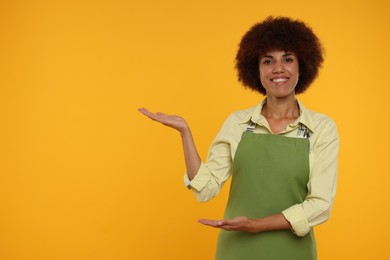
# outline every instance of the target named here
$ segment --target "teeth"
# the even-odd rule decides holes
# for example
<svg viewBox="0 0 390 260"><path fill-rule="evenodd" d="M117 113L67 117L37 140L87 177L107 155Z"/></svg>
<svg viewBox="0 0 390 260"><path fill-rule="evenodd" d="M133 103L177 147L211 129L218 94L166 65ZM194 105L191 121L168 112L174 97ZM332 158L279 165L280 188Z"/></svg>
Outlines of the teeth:
<svg viewBox="0 0 390 260"><path fill-rule="evenodd" d="M285 78L277 78L272 80L274 82L284 82L288 80Z"/></svg>

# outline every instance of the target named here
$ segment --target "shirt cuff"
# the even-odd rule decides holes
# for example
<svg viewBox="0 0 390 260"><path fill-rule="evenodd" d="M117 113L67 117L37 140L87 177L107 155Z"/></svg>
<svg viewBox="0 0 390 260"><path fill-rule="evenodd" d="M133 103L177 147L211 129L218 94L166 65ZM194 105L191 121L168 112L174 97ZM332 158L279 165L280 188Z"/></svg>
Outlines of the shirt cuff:
<svg viewBox="0 0 390 260"><path fill-rule="evenodd" d="M210 172L206 165L202 163L195 177L191 180L189 178L187 172L184 175L184 182L185 186L189 189L194 189L197 191L201 191L207 184L210 180Z"/></svg>
<svg viewBox="0 0 390 260"><path fill-rule="evenodd" d="M290 224L291 224L293 233L300 237L304 236L310 232L310 227L304 211L301 205L300 204L296 204L285 210L281 212Z"/></svg>
<svg viewBox="0 0 390 260"><path fill-rule="evenodd" d="M191 189L191 185L190 187L191 181L188 176L187 171L184 175L184 182L185 186L189 189Z"/></svg>

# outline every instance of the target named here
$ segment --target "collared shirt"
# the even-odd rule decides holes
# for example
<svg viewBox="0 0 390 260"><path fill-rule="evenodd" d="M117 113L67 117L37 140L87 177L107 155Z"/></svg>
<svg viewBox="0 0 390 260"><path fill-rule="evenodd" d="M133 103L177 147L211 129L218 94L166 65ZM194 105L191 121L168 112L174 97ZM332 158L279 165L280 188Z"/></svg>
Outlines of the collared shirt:
<svg viewBox="0 0 390 260"><path fill-rule="evenodd" d="M310 150L309 154L310 174L309 180L307 184L308 193L304 202L299 204L294 205L282 211L282 213L292 226L292 231L298 236L304 236L309 232L311 227L324 222L328 219L331 211L336 190L338 165L339 138L335 123L328 117L324 115L307 109L298 101L300 111L300 115L294 123L288 125L285 130L277 134L288 137L298 137L302 123L310 132ZM235 112L228 117L217 135L211 144L206 162L202 163L195 177L190 181L186 173L184 177L186 186L192 190L199 201L204 202L209 200L218 194L223 185L232 174L232 163L242 134L246 129L250 121L256 124L254 133L273 134L266 119L261 113L262 108L266 101L266 98L258 105L248 109Z"/></svg>

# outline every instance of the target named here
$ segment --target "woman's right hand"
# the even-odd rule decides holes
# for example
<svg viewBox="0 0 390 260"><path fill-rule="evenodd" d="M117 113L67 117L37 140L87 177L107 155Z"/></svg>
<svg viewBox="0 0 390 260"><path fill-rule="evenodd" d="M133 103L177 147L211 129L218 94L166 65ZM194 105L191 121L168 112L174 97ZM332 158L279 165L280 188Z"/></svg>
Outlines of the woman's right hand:
<svg viewBox="0 0 390 260"><path fill-rule="evenodd" d="M138 111L153 120L160 123L172 128L180 132L181 137L182 141L185 160L187 171L188 177L192 180L197 173L199 169L201 164L201 160L198 153L189 127L186 121L182 117L175 115L167 115L163 113L157 112L158 113L153 113L148 110L144 108L139 108Z"/></svg>
<svg viewBox="0 0 390 260"><path fill-rule="evenodd" d="M177 130L178 131L183 134L185 131L189 130L189 127L187 123L182 117L175 115L168 115L160 112L154 113L151 112L145 108L139 108L138 111L140 112L151 119L162 124Z"/></svg>

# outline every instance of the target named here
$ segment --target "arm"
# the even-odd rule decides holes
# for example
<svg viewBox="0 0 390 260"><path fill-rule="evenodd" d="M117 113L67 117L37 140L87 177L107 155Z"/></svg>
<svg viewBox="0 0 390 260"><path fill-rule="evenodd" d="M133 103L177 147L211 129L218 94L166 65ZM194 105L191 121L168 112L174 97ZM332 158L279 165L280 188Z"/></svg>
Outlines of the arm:
<svg viewBox="0 0 390 260"><path fill-rule="evenodd" d="M294 205L282 212L286 219L291 223L293 231L299 236L304 236L310 231L310 227L320 224L328 220L331 212L336 191L338 167L338 161L339 139L336 126L333 121L328 120L322 130L318 130L318 136L314 144L312 153L313 159L311 167L311 175L307 186L308 188L308 194L303 203Z"/></svg>
<svg viewBox="0 0 390 260"><path fill-rule="evenodd" d="M231 171L232 156L231 153L230 139L237 140L241 137L242 129L237 129L232 131L232 128L237 127L236 119L228 118L213 141L210 147L206 163L202 163L195 146L190 129L184 119L178 116L169 116L162 113L152 113L144 108L140 108L139 111L146 116L157 122L173 128L180 132L183 144L183 148L187 171L184 176L185 183L194 193L198 201L205 202L216 196L225 182L230 177Z"/></svg>
<svg viewBox="0 0 390 260"><path fill-rule="evenodd" d="M184 153L186 167L188 176L191 181L196 175L199 169L201 164L201 160L197 150L189 126L185 131L181 132L180 131L181 136L183 149Z"/></svg>
<svg viewBox="0 0 390 260"><path fill-rule="evenodd" d="M180 133L182 141L184 156L188 175L190 179L193 179L196 175L201 164L201 160L200 158L193 139L191 131L186 121L182 117L174 115L167 115L163 113L153 113L148 110L144 108L140 108L139 111L140 112L151 119L164 125L172 128L176 130Z"/></svg>

